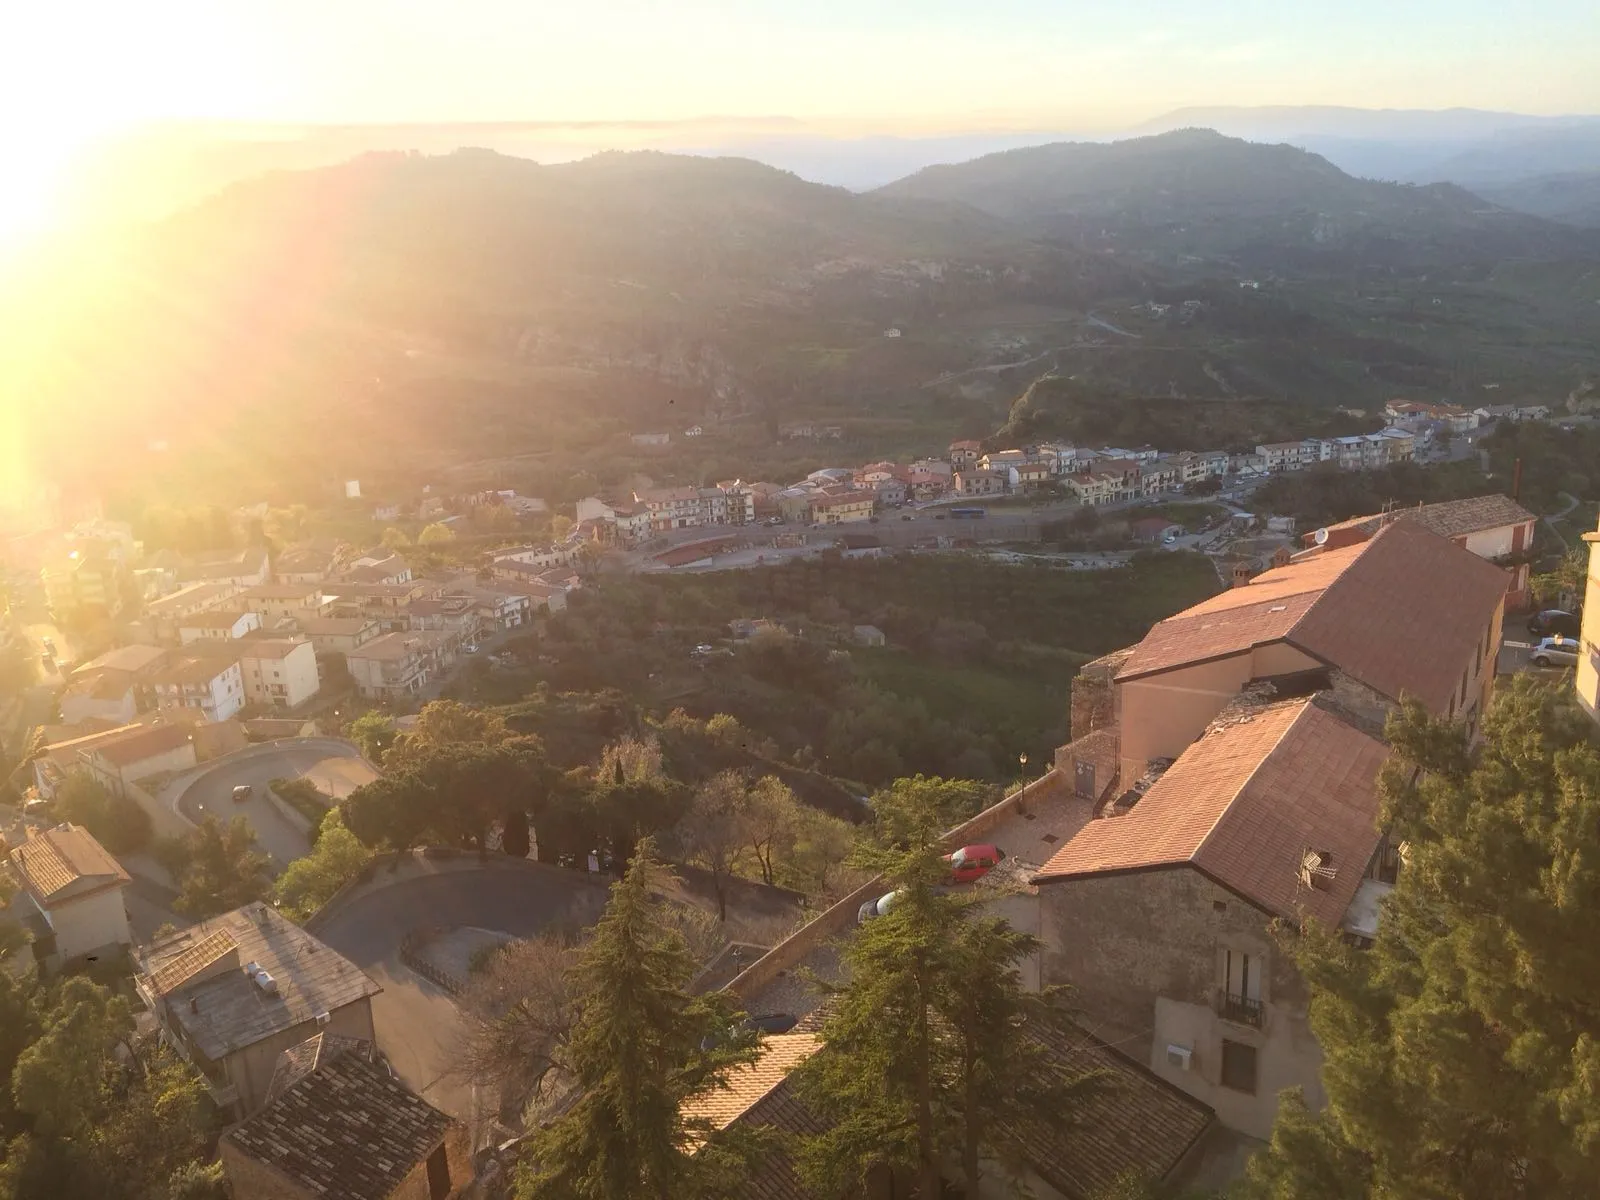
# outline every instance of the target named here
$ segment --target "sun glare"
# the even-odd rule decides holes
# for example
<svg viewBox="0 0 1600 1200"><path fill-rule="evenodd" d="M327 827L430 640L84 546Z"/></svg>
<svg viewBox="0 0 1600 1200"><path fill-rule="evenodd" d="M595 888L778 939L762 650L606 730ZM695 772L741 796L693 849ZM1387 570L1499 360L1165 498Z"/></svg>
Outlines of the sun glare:
<svg viewBox="0 0 1600 1200"><path fill-rule="evenodd" d="M60 217L68 171L81 145L76 139L65 137L49 140L35 133L25 139L4 141L0 146L6 165L5 186L0 189L0 244L24 240L45 230Z"/></svg>

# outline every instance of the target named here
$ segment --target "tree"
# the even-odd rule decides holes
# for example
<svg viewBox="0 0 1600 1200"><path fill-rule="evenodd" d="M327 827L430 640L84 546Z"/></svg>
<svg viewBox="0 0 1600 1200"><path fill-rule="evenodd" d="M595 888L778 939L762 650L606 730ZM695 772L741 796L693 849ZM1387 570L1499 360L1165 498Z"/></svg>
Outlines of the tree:
<svg viewBox="0 0 1600 1200"><path fill-rule="evenodd" d="M353 720L346 730L348 737L360 747L364 756L375 764L381 764L386 752L395 741L397 734L396 726L390 717L372 710Z"/></svg>
<svg viewBox="0 0 1600 1200"><path fill-rule="evenodd" d="M393 525L385 528L381 536L381 544L392 550L403 550L411 545L411 540L404 531Z"/></svg>
<svg viewBox="0 0 1600 1200"><path fill-rule="evenodd" d="M574 523L572 519L562 514L556 514L551 517L550 524L552 540L558 542L564 540L570 532Z"/></svg>
<svg viewBox="0 0 1600 1200"><path fill-rule="evenodd" d="M441 522L434 522L424 527L417 536L416 543L419 547L426 547L447 544L454 541L456 536L453 530L447 525Z"/></svg>
<svg viewBox="0 0 1600 1200"><path fill-rule="evenodd" d="M747 817L749 805L747 783L740 771L721 771L697 787L688 808L674 830L674 842L686 862L704 869L710 874L718 905L719 920L726 922L728 883L740 852L749 844Z"/></svg>
<svg viewBox="0 0 1600 1200"><path fill-rule="evenodd" d="M305 921L343 887L360 875L372 861L373 854L344 824L339 808L335 807L327 812L320 824L317 836L310 853L291 862L276 882L273 893L275 902L295 921Z"/></svg>
<svg viewBox="0 0 1600 1200"><path fill-rule="evenodd" d="M266 897L270 888L270 859L255 848L254 835L241 815L224 825L208 814L194 831L185 836L189 862L180 882L180 892L173 906L176 911L193 917L203 917L235 909Z"/></svg>
<svg viewBox="0 0 1600 1200"><path fill-rule="evenodd" d="M754 1147L739 1145L682 1114L685 1099L724 1082L728 1068L755 1058L754 1045L718 1040L737 1016L724 993L693 997L686 990L698 966L678 933L663 921L660 906L651 893L662 872L646 839L623 879L614 885L606 908L571 975L577 991L576 1014L566 1053L580 1097L572 1107L533 1135L518 1173L519 1200L697 1200L734 1181L731 1173ZM701 1138L708 1142L696 1154L693 1143Z"/></svg>
<svg viewBox="0 0 1600 1200"><path fill-rule="evenodd" d="M17 1108L33 1118L35 1132L50 1136L74 1136L88 1131L105 1106L107 1082L106 1060L114 1048L130 1039L135 1028L128 1002L80 976L64 981L57 1003L44 1014L40 1036L19 1055L12 1075L12 1090Z"/></svg>
<svg viewBox="0 0 1600 1200"><path fill-rule="evenodd" d="M913 777L896 779L890 786L875 793L870 801L873 816L872 833L882 846L902 849L914 849L932 845L947 831L980 811L993 790L984 784L969 780L942 779L918 775Z"/></svg>
<svg viewBox="0 0 1600 1200"><path fill-rule="evenodd" d="M743 827L748 844L758 863L764 884L773 885L776 881L775 859L790 857L801 822L800 806L793 792L776 776L765 776L749 791L745 807Z"/></svg>
<svg viewBox="0 0 1600 1200"><path fill-rule="evenodd" d="M887 913L863 925L843 950L849 983L839 989L821 1032L825 1047L800 1069L802 1093L831 1127L802 1145L801 1174L814 1191L831 1195L849 1191L874 1167L885 1166L915 1174L921 1196L940 1196L944 1177L960 1178L969 1197L984 1194L984 1163L992 1161L1021 1178L1021 1131L1066 1128L1076 1099L1099 1082L1094 1074L1065 1075L1049 1044L1071 1028L1060 988L1031 993L1024 987L1018 964L1038 951L1037 939L1012 929L1003 918L981 916L976 898L941 888L947 869L936 843L897 850L903 827L930 828L942 820L948 798L927 781L901 791L893 828L881 832L861 860L886 867L897 897Z"/></svg>
<svg viewBox="0 0 1600 1200"><path fill-rule="evenodd" d="M84 826L108 851L116 855L135 853L148 846L153 832L151 818L134 800L110 792L95 778L85 771L75 770L68 773L58 786L52 804L56 817Z"/></svg>
<svg viewBox="0 0 1600 1200"><path fill-rule="evenodd" d="M1388 733L1394 752L1382 778L1385 823L1405 854L1371 949L1357 951L1333 931L1313 926L1284 939L1311 988L1311 1022L1323 1052L1327 1110L1314 1118L1295 1102L1283 1105L1271 1144L1252 1160L1245 1195L1256 1200L1292 1196L1421 1200L1460 1196L1573 1198L1592 1195L1600 1164L1600 950L1592 934L1600 920L1600 757L1591 726L1567 693L1520 675L1501 691L1484 720L1482 746L1470 748L1464 728L1433 718L1412 702L1391 720Z"/></svg>
<svg viewBox="0 0 1600 1200"><path fill-rule="evenodd" d="M391 772L418 768L435 751L472 744L488 747L497 746L515 736L501 715L448 700L435 700L424 706L409 730L396 738L386 752L385 765Z"/></svg>
<svg viewBox="0 0 1600 1200"><path fill-rule="evenodd" d="M572 1029L577 1002L571 974L581 954L572 940L559 934L545 934L513 943L494 955L483 971L473 977L461 999L464 1020L457 1058L463 1070L476 1085L493 1087L503 1100L523 1101L554 1089L567 1080L566 1043Z"/></svg>

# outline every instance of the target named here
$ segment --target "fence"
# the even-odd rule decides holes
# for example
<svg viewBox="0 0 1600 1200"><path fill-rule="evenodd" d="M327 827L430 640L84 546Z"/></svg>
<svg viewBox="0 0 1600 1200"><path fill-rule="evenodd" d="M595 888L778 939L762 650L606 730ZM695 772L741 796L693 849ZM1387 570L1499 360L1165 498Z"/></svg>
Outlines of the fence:
<svg viewBox="0 0 1600 1200"><path fill-rule="evenodd" d="M454 996L460 996L466 989L466 983L438 967L418 952L438 934L439 930L423 929L410 932L401 939L399 954L403 964Z"/></svg>

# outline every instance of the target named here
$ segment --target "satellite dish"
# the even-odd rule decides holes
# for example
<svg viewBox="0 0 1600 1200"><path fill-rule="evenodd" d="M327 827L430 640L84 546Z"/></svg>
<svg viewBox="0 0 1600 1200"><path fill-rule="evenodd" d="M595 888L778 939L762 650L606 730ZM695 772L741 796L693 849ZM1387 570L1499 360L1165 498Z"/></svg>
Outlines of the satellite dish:
<svg viewBox="0 0 1600 1200"><path fill-rule="evenodd" d="M1325 528L1318 528L1313 535L1313 539L1316 545L1320 546L1326 544L1329 536L1328 530Z"/></svg>

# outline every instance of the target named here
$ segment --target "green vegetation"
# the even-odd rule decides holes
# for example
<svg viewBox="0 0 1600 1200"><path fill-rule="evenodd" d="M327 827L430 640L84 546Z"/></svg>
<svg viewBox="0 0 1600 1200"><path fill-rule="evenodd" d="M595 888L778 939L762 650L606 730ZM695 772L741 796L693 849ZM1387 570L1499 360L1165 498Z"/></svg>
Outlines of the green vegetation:
<svg viewBox="0 0 1600 1200"><path fill-rule="evenodd" d="M732 1066L753 1061L758 1051L749 1039L722 1041L718 1035L733 1025L735 1014L726 992L694 997L686 991L699 965L651 892L662 871L645 841L624 878L614 885L604 914L580 952L572 972L576 985L575 1018L564 1050L580 1096L572 1107L537 1131L527 1144L517 1177L518 1200L633 1200L641 1196L696 1200L725 1192L761 1149L760 1142L717 1133L710 1122L683 1116L684 1101L723 1082Z"/></svg>
<svg viewBox="0 0 1600 1200"><path fill-rule="evenodd" d="M1308 530L1357 516L1381 512L1388 504L1400 508L1478 495L1500 488L1509 489L1509 477L1486 478L1474 463L1465 461L1428 467L1413 463L1402 463L1370 471L1345 471L1332 464L1321 464L1301 471L1276 475L1257 490L1252 503L1258 510L1292 516L1300 530Z"/></svg>
<svg viewBox="0 0 1600 1200"><path fill-rule="evenodd" d="M1592 725L1568 694L1523 675L1500 693L1485 720L1481 748L1469 747L1464 728L1431 718L1415 703L1391 720L1388 735L1397 753L1384 772L1385 820L1408 853L1371 949L1355 950L1333 931L1315 928L1284 942L1312 987L1312 1023L1323 1053L1328 1109L1314 1116L1296 1099L1283 1104L1270 1146L1252 1160L1244 1200L1434 1200L1441 1197L1488 1196L1551 1200L1591 1196L1600 1171L1600 1100L1594 1084L1600 1061L1600 1011L1595 1002L1600 956L1592 932L1600 918L1600 757Z"/></svg>
<svg viewBox="0 0 1600 1200"><path fill-rule="evenodd" d="M180 890L173 906L176 912L198 918L229 911L269 895L271 860L256 848L254 836L243 816L237 816L225 825L208 813L196 827L182 836L158 839L151 851L172 877Z"/></svg>
<svg viewBox="0 0 1600 1200"><path fill-rule="evenodd" d="M217 1173L203 1166L220 1124L196 1073L155 1039L137 1037L128 999L79 976L46 986L30 973L0 972L0 1135L6 1139L0 1165L0 1199L91 1196L128 1197L137 1200L222 1200Z"/></svg>
<svg viewBox="0 0 1600 1200"><path fill-rule="evenodd" d="M311 780L304 778L275 778L268 785L275 794L309 822L313 841L321 824L333 804L333 798L319 789Z"/></svg>
<svg viewBox="0 0 1600 1200"><path fill-rule="evenodd" d="M315 831L316 835L311 852L290 863L273 887L273 901L293 920L302 923L329 901L339 890L359 877L372 864L373 852L345 827L340 810L336 807L326 811Z"/></svg>
<svg viewBox="0 0 1600 1200"><path fill-rule="evenodd" d="M891 910L862 926L842 950L848 984L836 989L821 1034L824 1046L798 1071L802 1095L830 1128L802 1143L798 1166L809 1187L818 1195L854 1194L871 1168L890 1167L918 1180L919 1195L941 1195L945 1179L960 1181L967 1196L983 1194L985 1178L999 1173L1013 1183L1023 1175L1017 1132L1041 1122L1065 1129L1072 1122L1074 1100L1098 1082L1093 1075L1069 1079L1052 1070L1033 1031L1070 1024L1060 990L1027 991L1017 965L1038 950L1036 938L1014 931L1003 918L980 916L972 896L939 888L946 871L938 841L960 800L937 780L900 780L892 793L875 800L874 836L860 862L885 870L897 893Z"/></svg>
<svg viewBox="0 0 1600 1200"><path fill-rule="evenodd" d="M149 845L153 832L151 818L133 799L109 792L96 778L81 769L70 772L61 782L51 802L52 813L57 819L82 825L113 855L137 853Z"/></svg>

